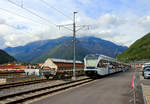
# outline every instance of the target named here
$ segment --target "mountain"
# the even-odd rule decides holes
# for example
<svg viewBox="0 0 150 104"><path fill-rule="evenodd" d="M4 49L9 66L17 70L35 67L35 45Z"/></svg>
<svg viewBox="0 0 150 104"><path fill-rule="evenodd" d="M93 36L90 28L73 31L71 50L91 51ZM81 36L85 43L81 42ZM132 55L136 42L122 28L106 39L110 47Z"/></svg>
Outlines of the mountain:
<svg viewBox="0 0 150 104"><path fill-rule="evenodd" d="M42 62L49 57L55 58L68 59L73 59L73 50L72 37L60 37L62 38L55 39L45 40L33 42L28 44L24 46L14 47L9 47L4 50L13 56L17 59L21 61L30 62ZM84 37L80 38L77 38L76 41L76 59L79 60L84 60L82 59L86 56L85 55L93 53L93 54L97 53L98 54L103 54L109 56L114 57L119 53L120 53L128 48L126 47L117 45L109 41L108 41L94 37Z"/></svg>
<svg viewBox="0 0 150 104"><path fill-rule="evenodd" d="M48 51L50 52L46 52L44 53L39 57L38 57L31 61L34 62L39 62L36 60L41 60L43 61L47 59L47 57L50 57L64 59L73 59L73 47L72 42L73 41L69 40L65 42L61 44L60 44L51 50ZM79 60L83 60L84 56L89 53L91 52L89 52L84 48L83 48L79 42L76 42L76 59Z"/></svg>
<svg viewBox="0 0 150 104"><path fill-rule="evenodd" d="M150 61L150 33L147 34L133 43L129 48L122 53L117 56L117 60L118 59L122 61L129 61L138 60L149 59Z"/></svg>
<svg viewBox="0 0 150 104"><path fill-rule="evenodd" d="M2 50L0 50L0 64L9 63L7 62L12 62L17 61L15 59L4 51Z"/></svg>
<svg viewBox="0 0 150 104"><path fill-rule="evenodd" d="M60 44L61 44L66 41L69 40L73 39L69 37L62 37L62 38L50 40L42 40L34 42L29 43L24 46L13 47L9 47L4 50L10 54L10 55L14 56L17 60L26 62L30 62L36 58L41 56L41 55L45 53L49 53L49 50L51 50Z"/></svg>

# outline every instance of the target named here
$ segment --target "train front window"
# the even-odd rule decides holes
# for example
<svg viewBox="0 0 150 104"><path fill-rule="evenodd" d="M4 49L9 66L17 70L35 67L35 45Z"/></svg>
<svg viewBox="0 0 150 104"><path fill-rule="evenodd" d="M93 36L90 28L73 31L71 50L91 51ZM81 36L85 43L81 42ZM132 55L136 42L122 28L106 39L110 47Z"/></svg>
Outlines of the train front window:
<svg viewBox="0 0 150 104"><path fill-rule="evenodd" d="M92 69L94 69L96 67L97 63L97 58L87 58L86 61L86 67Z"/></svg>

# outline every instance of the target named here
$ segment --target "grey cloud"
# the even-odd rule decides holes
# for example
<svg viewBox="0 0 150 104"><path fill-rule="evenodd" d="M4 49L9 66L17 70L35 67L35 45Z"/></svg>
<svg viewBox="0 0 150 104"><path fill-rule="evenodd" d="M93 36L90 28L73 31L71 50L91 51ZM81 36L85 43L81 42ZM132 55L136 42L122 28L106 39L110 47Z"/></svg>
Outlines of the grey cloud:
<svg viewBox="0 0 150 104"><path fill-rule="evenodd" d="M99 21L99 25L106 26L107 27L109 27L112 26L110 27L114 26L118 26L123 24L127 21L126 20L119 17L115 15L108 14L104 14L106 15L101 16L98 21Z"/></svg>
<svg viewBox="0 0 150 104"><path fill-rule="evenodd" d="M76 10L79 11L77 18L80 20L76 22L82 25L91 25L91 26L90 30L84 30L78 31L77 36L93 35L98 37L101 38L120 43L123 43L129 46L131 43L142 36L138 34L144 33L149 30L150 26L150 22L148 18L143 18L138 21L132 17L133 13L132 15L128 14L124 14L123 17L118 16L118 14L110 14L112 13L102 14L99 18L97 17L96 19L91 17L86 14L82 8L79 8L74 0L64 0L59 2L59 4L57 0L47 0L48 3L55 6L66 14L67 14L72 17L72 11ZM0 24L1 26L0 31L0 36L4 38L2 39L0 38L3 41L0 43L0 47L9 46L14 46L23 45L29 42L42 39L47 39L56 38L64 35L69 36L68 34L72 35L72 32L64 29L59 30L56 26L54 27L53 25L53 27L49 24L26 12L10 6L11 5L6 5L5 1L3 6L9 10L11 10L26 17L35 19L35 20L40 22L44 25L40 25L27 20L13 15L14 16L5 15L4 16L4 12L1 17L6 16L5 17L6 21L3 19L0 19ZM29 0L25 1L25 6L35 12L41 16L46 18L55 23L60 24L68 24L73 23L70 21L68 22L66 17L62 18L63 16L56 12L54 12L54 10L50 8L43 7L41 3L35 0L31 2L32 1ZM19 24L24 24L22 25L28 28L26 29L21 29L25 27L22 27L18 29L13 27L14 26L18 25ZM83 4L87 4L94 1L90 0L83 0L82 2ZM7 24L10 24L12 27L11 27L3 26L1 24L5 24L6 22L7 20ZM47 23L49 28L44 29L44 27ZM135 17L139 18L139 17L135 15ZM8 19L12 17L14 18L12 19ZM35 2L37 6L32 6L35 5ZM129 21L126 19L128 17ZM101 15L101 10L100 13Z"/></svg>
<svg viewBox="0 0 150 104"><path fill-rule="evenodd" d="M1 36L0 39L0 49L6 48L5 41Z"/></svg>
<svg viewBox="0 0 150 104"><path fill-rule="evenodd" d="M146 16L144 17L143 17L138 20L138 24L142 27L141 28L147 29L145 30L149 30L150 26L150 16Z"/></svg>
<svg viewBox="0 0 150 104"><path fill-rule="evenodd" d="M6 22L4 19L0 18L0 24L5 24Z"/></svg>

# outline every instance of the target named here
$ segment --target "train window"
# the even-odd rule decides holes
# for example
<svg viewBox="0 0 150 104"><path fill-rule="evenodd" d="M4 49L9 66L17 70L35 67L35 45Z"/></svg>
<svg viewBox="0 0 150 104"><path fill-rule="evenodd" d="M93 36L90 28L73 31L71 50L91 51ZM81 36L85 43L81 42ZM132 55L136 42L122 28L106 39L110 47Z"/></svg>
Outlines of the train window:
<svg viewBox="0 0 150 104"><path fill-rule="evenodd" d="M109 64L108 68L111 69L113 69L113 63L111 62L107 63Z"/></svg>
<svg viewBox="0 0 150 104"><path fill-rule="evenodd" d="M106 60L100 60L98 64L98 67L101 68L105 68L106 66Z"/></svg>

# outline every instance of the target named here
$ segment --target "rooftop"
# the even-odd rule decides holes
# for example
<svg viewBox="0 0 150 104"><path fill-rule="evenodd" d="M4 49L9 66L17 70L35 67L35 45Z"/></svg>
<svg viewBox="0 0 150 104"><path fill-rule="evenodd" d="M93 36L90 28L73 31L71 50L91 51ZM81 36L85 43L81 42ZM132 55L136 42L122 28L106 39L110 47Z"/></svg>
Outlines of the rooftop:
<svg viewBox="0 0 150 104"><path fill-rule="evenodd" d="M62 59L50 58L52 61L57 62L58 62L71 63L73 63L73 60L68 60ZM81 61L76 61L76 63L84 63Z"/></svg>

